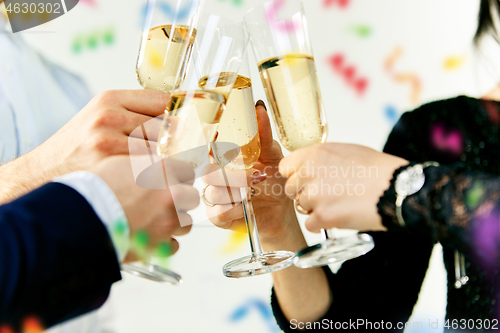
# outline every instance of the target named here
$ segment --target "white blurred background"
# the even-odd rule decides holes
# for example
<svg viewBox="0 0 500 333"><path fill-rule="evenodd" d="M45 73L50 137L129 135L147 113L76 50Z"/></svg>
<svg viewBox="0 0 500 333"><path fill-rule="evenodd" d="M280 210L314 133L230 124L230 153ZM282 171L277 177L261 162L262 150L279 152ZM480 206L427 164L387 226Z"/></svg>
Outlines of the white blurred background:
<svg viewBox="0 0 500 333"><path fill-rule="evenodd" d="M473 49L472 38L476 28L479 0L304 0L315 54L316 63L329 123L329 140L363 144L381 150L389 132L401 113L427 102L463 94L478 97L494 87L500 78L497 59L500 48L491 42L479 51ZM113 287L111 296L97 319L86 319L89 326L98 320L99 331L126 333L187 332L279 332L269 308L271 276L232 280L222 276L222 265L230 260L249 254L249 246L246 237L236 237L230 232L216 229L207 222L195 224L192 233L179 239L181 248L171 261L171 268L183 276L184 284L178 287L160 285L124 274L124 279ZM110 89L141 89L135 78L135 63L138 51L145 0L80 0L80 4L65 16L21 34L45 56L84 77L94 94ZM411 319L425 322L438 320L442 328L446 301L446 278L439 245L434 252L419 301ZM207 0L206 10L239 20L256 0ZM345 78L335 71L329 60L334 55L343 55L346 64L355 68L355 78L367 80L366 90L357 90L347 84ZM385 60L398 49L401 56L393 63L392 73L408 74L409 80L398 82L385 66ZM256 100L265 99L256 68L252 66ZM305 231L309 242L314 244L320 238ZM195 214L204 214L202 208ZM175 0L158 0L173 3Z"/></svg>

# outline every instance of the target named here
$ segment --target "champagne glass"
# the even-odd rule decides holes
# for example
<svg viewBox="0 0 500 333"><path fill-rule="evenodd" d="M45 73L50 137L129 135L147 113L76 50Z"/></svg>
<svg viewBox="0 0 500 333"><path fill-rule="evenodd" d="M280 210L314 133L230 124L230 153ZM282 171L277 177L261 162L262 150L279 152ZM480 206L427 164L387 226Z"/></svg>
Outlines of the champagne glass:
<svg viewBox="0 0 500 333"><path fill-rule="evenodd" d="M198 30L198 34L194 45L193 59L188 65L187 76L179 88L171 92L171 96L160 131L157 148L159 156L178 159L188 163L196 169L200 167L207 160L210 149L209 143L214 142L221 117L225 109L228 98L238 77L238 72L248 44L248 38L245 32L243 23L236 23L214 14L208 14L203 16L200 23L203 27ZM235 145L230 144L235 149L239 148Z"/></svg>
<svg viewBox="0 0 500 333"><path fill-rule="evenodd" d="M302 3L296 0L269 0L251 9L245 16L246 27L251 39L259 70L273 116L274 123L281 143L287 150L292 151L323 142L327 139L327 125L307 24ZM299 251L294 259L295 265L302 268L316 267L355 258L368 252L374 247L373 239L367 234L358 234L354 236L335 238L331 230L322 230L325 241ZM297 211L303 214L309 214L299 205L297 199L295 203Z"/></svg>
<svg viewBox="0 0 500 333"><path fill-rule="evenodd" d="M245 32L243 23L235 23L214 14L202 16L193 49L193 56L186 73L186 78L179 88L171 92L171 97L166 109L158 140L157 151L159 156L181 160L188 163L198 171L208 159L211 146L216 137L220 120L226 108L226 104L235 84L240 82L237 74L245 54L248 43L248 38ZM228 151L240 151L236 144L224 143L219 146Z"/></svg>
<svg viewBox="0 0 500 333"><path fill-rule="evenodd" d="M261 150L257 118L247 58L246 56L228 101L218 129L218 135L212 151L214 157L221 167L225 166L231 169L240 170L251 169L259 159ZM289 267L293 264L294 252L284 251L263 252L260 242L255 215L251 199L252 195L250 187L240 187L241 200L251 248L251 255L234 260L223 266L223 274L227 277L238 278L255 276L274 272ZM240 148L235 152L226 142L235 143ZM201 82L202 87L206 82Z"/></svg>
<svg viewBox="0 0 500 333"><path fill-rule="evenodd" d="M170 7L167 3L155 0L148 0L147 8L136 68L137 78L140 84L146 89L160 90L169 93L180 85L185 77L185 72L191 56L201 9L205 0L177 0L175 5Z"/></svg>
<svg viewBox="0 0 500 333"><path fill-rule="evenodd" d="M185 73L191 57L200 14L204 0L177 0L175 5L167 10L163 7L168 4L154 0L148 0L145 19L136 68L137 79L144 88L163 91L169 93L180 85L185 77ZM181 276L167 269L155 257L151 257L147 262L138 262L123 264L121 268L122 270L137 276L158 282L168 283L176 285L182 282Z"/></svg>

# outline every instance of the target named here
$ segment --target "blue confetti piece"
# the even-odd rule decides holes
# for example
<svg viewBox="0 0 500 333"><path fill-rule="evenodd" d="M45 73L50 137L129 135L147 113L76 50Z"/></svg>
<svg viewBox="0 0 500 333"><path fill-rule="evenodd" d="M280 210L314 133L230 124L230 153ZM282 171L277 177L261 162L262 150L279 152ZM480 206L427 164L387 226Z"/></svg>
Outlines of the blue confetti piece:
<svg viewBox="0 0 500 333"><path fill-rule="evenodd" d="M236 309L230 316L229 320L234 323L240 321L246 317L247 317L251 309L256 309L264 320L269 328L269 332L281 332L275 322L270 305L267 303L259 299L250 299L241 306Z"/></svg>
<svg viewBox="0 0 500 333"><path fill-rule="evenodd" d="M193 2L191 1L185 5L176 12L175 8L170 3L166 2L160 2L157 8L164 14L169 17L174 21L181 20L188 18L191 12L193 6ZM141 26L144 26L144 22L147 16L148 12L148 4L145 4L142 9L142 19Z"/></svg>
<svg viewBox="0 0 500 333"><path fill-rule="evenodd" d="M395 107L390 105L389 105L385 107L385 111L384 113L387 120L392 123L396 123L399 118L399 114Z"/></svg>

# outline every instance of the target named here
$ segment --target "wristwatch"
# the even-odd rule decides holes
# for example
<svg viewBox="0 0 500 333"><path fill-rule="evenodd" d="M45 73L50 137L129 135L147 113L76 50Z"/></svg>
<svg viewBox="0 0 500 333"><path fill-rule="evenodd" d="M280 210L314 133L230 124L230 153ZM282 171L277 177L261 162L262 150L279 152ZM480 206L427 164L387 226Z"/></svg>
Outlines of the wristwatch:
<svg viewBox="0 0 500 333"><path fill-rule="evenodd" d="M405 198L416 193L421 190L425 183L425 178L424 169L431 166L437 167L440 164L436 162L426 162L421 164L417 164L410 167L401 172L397 177L395 182L396 200L396 215L399 222L401 226L406 226L402 215L402 208L403 202Z"/></svg>

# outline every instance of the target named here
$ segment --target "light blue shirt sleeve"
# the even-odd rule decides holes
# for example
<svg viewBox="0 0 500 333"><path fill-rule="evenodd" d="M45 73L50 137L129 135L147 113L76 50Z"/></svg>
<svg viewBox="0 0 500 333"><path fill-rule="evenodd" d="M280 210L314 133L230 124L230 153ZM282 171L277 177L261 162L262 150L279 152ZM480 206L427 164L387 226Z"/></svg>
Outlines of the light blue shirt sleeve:
<svg viewBox="0 0 500 333"><path fill-rule="evenodd" d="M81 110L91 100L91 95L84 81L77 76L49 61L32 49L23 39L21 34L13 34L5 29L6 20L0 13L0 163L6 163L34 149L53 135Z"/></svg>

